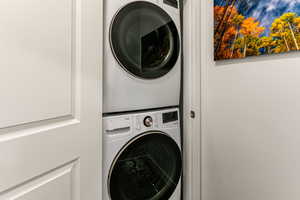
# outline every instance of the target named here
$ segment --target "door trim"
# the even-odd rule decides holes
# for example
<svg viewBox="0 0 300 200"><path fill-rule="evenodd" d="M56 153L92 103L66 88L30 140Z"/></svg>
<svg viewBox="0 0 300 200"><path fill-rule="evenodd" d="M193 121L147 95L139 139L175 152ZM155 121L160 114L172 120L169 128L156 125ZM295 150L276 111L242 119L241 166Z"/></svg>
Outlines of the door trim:
<svg viewBox="0 0 300 200"><path fill-rule="evenodd" d="M204 1L194 0L185 0L184 3L183 23L184 41L184 115L184 186L183 184L184 192L184 200L196 199L201 200L201 151L202 147L201 143L202 123L203 118L201 110L201 97L203 93L201 79L201 67L203 63L201 63L201 54L203 53L201 50L201 26L200 21L201 15L200 8ZM191 118L191 111L195 111L195 118Z"/></svg>
<svg viewBox="0 0 300 200"><path fill-rule="evenodd" d="M101 0L100 3L100 25L101 23L100 30L101 35L100 44L100 64L99 68L100 74L100 79L101 85L99 89L100 89L100 101L101 105L100 106L99 121L101 129L100 131L99 129L100 137L100 170L100 183L99 194L100 192L99 198L102 199L103 195L103 162L103 140L104 142L103 135L103 89L104 91L103 84L104 86L103 77L104 57L104 24L104 1Z"/></svg>

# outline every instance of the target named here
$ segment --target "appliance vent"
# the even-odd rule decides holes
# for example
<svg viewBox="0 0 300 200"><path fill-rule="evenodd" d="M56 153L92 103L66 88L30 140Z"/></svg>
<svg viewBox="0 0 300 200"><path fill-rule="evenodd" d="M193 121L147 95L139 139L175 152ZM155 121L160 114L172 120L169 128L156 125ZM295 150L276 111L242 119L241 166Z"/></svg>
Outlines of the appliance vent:
<svg viewBox="0 0 300 200"><path fill-rule="evenodd" d="M171 6L175 8L178 8L178 0L163 0L164 3Z"/></svg>

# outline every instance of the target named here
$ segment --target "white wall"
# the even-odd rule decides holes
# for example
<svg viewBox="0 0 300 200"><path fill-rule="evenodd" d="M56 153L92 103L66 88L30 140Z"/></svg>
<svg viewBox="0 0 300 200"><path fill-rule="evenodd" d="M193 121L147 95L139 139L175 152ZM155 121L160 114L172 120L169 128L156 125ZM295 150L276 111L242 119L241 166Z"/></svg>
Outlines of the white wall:
<svg viewBox="0 0 300 200"><path fill-rule="evenodd" d="M213 1L201 1L201 23L202 33L201 37L202 75L202 107L203 111L202 126L202 194L203 200L300 200L300 52L288 54L252 58L214 63L213 58Z"/></svg>

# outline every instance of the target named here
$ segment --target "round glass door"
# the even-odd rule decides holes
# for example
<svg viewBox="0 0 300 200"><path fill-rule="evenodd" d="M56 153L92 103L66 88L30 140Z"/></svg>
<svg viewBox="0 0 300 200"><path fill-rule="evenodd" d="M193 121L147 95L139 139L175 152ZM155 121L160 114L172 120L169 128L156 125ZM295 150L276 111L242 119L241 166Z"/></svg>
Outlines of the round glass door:
<svg viewBox="0 0 300 200"><path fill-rule="evenodd" d="M110 170L108 184L110 196L112 200L166 200L170 198L176 188L181 176L182 164L181 152L175 141L164 133L156 132L152 132L150 133L146 133L134 139L126 145L120 152L114 161Z"/></svg>
<svg viewBox="0 0 300 200"><path fill-rule="evenodd" d="M173 68L177 61L179 54L180 45L179 36L176 26L169 15L161 8L151 3L147 2L138 1L129 4L119 10L112 22L110 32L110 40L113 53L120 65L129 73L137 77L145 79L153 79L161 77L168 73Z"/></svg>

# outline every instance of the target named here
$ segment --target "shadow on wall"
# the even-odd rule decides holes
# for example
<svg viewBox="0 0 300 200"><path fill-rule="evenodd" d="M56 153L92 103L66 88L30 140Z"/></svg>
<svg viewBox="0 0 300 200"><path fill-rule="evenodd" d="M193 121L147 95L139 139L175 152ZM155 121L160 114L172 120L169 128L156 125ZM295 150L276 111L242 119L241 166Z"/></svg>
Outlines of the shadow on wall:
<svg viewBox="0 0 300 200"><path fill-rule="evenodd" d="M291 59L295 58L299 59L300 57L300 53L296 51L292 52L291 52L279 54L267 55L248 57L241 59L224 60L218 61L214 61L215 65L215 66L219 67L223 66L241 64L249 63L253 63L263 61L270 61L287 59Z"/></svg>

